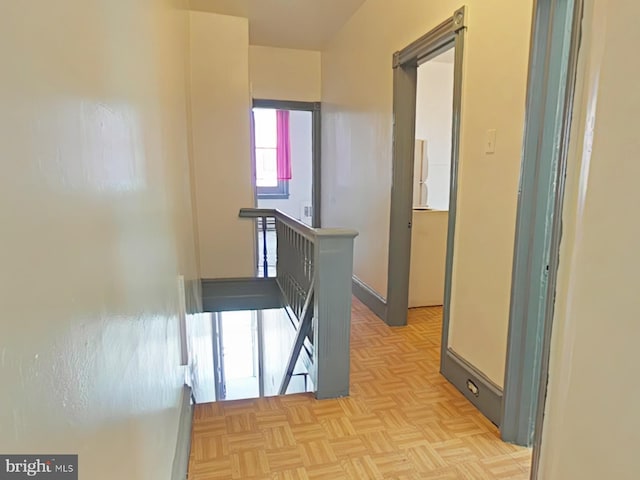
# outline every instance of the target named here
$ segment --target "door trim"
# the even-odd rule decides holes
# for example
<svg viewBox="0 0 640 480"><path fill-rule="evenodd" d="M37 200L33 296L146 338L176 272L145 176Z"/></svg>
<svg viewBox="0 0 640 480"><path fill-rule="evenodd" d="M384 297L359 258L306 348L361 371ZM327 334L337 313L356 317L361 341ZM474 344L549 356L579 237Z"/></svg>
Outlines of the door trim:
<svg viewBox="0 0 640 480"><path fill-rule="evenodd" d="M499 425L502 402L502 393L500 389L468 362L449 348L449 332L453 269L454 246L457 209L462 99L463 65L467 12L466 6L454 11L452 16L424 36L401 51L393 54L394 84L393 175L392 180L387 302L387 324L399 327L407 324L410 262L411 238L416 101L417 68L419 64L452 45L455 49L454 74L450 201L448 223L444 289L440 371L454 386L490 420Z"/></svg>
<svg viewBox="0 0 640 480"><path fill-rule="evenodd" d="M455 47L454 98L453 111L451 179L443 313L443 346L448 345L449 306L451 295L452 264L455 229L460 132L464 37L466 29L466 7L462 6L443 22L425 35L393 55L393 116L394 120L393 133L391 208L389 238L388 277L386 323L393 326L401 326L407 324L410 262L413 189L417 72L419 62L450 43ZM444 360L446 348L442 348L442 356Z"/></svg>
<svg viewBox="0 0 640 480"><path fill-rule="evenodd" d="M502 440L530 447L535 438L538 447L541 436L556 285L569 134L570 130L582 14L582 0L537 0L534 7L524 138L515 238L510 311L501 432ZM539 448L534 450L535 459Z"/></svg>
<svg viewBox="0 0 640 480"><path fill-rule="evenodd" d="M312 227L317 228L321 228L321 102L309 102L285 100L253 99L253 108L275 109L297 111L308 111L312 113L312 198L313 205Z"/></svg>

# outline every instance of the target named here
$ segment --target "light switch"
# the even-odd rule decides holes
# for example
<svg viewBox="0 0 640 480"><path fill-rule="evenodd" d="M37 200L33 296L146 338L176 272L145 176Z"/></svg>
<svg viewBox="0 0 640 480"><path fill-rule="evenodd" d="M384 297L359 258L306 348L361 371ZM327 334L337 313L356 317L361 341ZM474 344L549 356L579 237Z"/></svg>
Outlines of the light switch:
<svg viewBox="0 0 640 480"><path fill-rule="evenodd" d="M490 129L486 131L485 148L485 153L487 154L491 154L495 153L496 143L496 129Z"/></svg>

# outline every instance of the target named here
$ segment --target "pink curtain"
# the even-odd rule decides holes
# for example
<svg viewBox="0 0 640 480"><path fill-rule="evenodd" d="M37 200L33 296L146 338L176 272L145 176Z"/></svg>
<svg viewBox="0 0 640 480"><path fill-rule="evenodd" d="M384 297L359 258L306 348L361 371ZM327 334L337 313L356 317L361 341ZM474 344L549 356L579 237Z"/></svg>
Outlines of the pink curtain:
<svg viewBox="0 0 640 480"><path fill-rule="evenodd" d="M276 110L277 120L277 176L278 180L288 180L292 179L291 161L290 132L289 125L289 111L283 110Z"/></svg>

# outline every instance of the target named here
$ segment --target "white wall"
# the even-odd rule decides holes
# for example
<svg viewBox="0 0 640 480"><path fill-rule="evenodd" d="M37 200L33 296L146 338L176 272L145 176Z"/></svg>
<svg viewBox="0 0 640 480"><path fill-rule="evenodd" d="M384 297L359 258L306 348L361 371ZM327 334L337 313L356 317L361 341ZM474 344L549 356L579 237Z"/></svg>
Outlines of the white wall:
<svg viewBox="0 0 640 480"><path fill-rule="evenodd" d="M279 48L250 45L249 50L249 59L251 83L251 94L253 98L279 100L289 100L313 102L320 101L321 95L321 60L320 52L316 51Z"/></svg>
<svg viewBox="0 0 640 480"><path fill-rule="evenodd" d="M427 186L427 207L437 210L448 210L449 206L451 155L452 123L453 111L453 89L454 63L438 61L442 55L419 66L417 80L416 117L416 139L426 140ZM415 173L419 174L419 163L416 163ZM418 190L414 186L414 193Z"/></svg>
<svg viewBox="0 0 640 480"><path fill-rule="evenodd" d="M169 479L177 435L179 398L185 375L179 359L177 274L184 274L190 282L196 278L189 185L185 80L188 16L169 7L177 3L161 0L134 2L126 0L60 0L50 2L3 2L0 18L0 104L0 221L3 242L0 251L0 304L2 308L0 351L0 448L3 453L78 453L82 478L97 480Z"/></svg>
<svg viewBox="0 0 640 480"><path fill-rule="evenodd" d="M465 48L461 150L451 318L450 347L499 385L503 385L516 206L522 138L532 1L502 1L469 0L469 25ZM323 144L322 207L324 225L353 227L359 231L354 258L355 274L378 293L386 297L391 172L392 92L392 55L452 15L461 3L451 0L426 2L421 0L367 0L322 53ZM497 129L497 149L494 155L484 155L484 138L487 129Z"/></svg>
<svg viewBox="0 0 640 480"><path fill-rule="evenodd" d="M255 206L252 182L249 129L251 104L249 92L248 19L201 12L190 12L191 30L191 106L193 142L194 184L195 189L200 269L202 278L245 277L254 275L254 223L237 218L240 208Z"/></svg>
<svg viewBox="0 0 640 480"><path fill-rule="evenodd" d="M639 202L638 179L640 175L640 164L637 159L640 146L636 120L640 114L640 92L637 87L640 65L634 61L634 49L640 42L640 31L634 23L640 14L640 4L633 0L614 2L587 0L574 118L568 167L566 196L563 215L563 234L553 331L548 393L543 433L543 444L539 478L547 480L614 478L618 480L634 480L640 477L640 458L637 453L640 442L640 387L636 381L640 359L636 340L640 337L640 307L637 290L640 255L638 249L640 226L635 208Z"/></svg>
<svg viewBox="0 0 640 480"><path fill-rule="evenodd" d="M292 178L289 182L289 198L276 200L264 199L258 199L259 208L274 208L279 209L300 221L303 204L311 205L312 196L312 113L303 111L290 111L290 129Z"/></svg>

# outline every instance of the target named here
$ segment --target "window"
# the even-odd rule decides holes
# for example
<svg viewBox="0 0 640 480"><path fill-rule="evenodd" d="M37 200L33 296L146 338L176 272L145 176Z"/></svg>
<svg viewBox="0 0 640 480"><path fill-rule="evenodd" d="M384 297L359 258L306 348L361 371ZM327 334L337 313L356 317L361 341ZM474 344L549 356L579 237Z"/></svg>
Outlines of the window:
<svg viewBox="0 0 640 480"><path fill-rule="evenodd" d="M278 153L278 137L284 138L288 143L288 117L286 124L286 135L279 135L278 129L282 127L282 123L278 121L278 111L274 109L253 108L254 122L255 151L256 186L258 198L289 199L289 181L279 170Z"/></svg>

